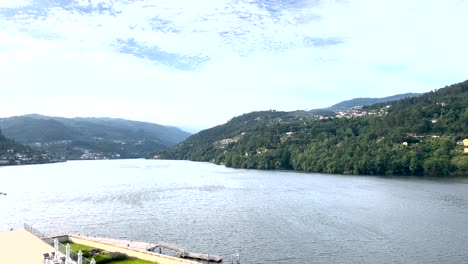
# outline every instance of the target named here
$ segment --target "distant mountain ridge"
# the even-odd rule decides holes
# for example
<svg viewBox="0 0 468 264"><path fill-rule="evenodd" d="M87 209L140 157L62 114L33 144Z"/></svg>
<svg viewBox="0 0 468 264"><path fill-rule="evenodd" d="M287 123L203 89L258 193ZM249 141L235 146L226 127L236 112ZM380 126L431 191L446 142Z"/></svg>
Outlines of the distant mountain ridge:
<svg viewBox="0 0 468 264"><path fill-rule="evenodd" d="M391 96L379 98L370 98L366 97L362 98L355 98L348 100L343 101L333 105L329 107L318 109L314 109L307 112L319 115L323 115L328 116L332 115L337 112L342 111L347 111L353 108L357 107L361 107L368 106L373 104L390 102L400 100L406 98L421 96L421 93L405 93L403 94L399 94Z"/></svg>
<svg viewBox="0 0 468 264"><path fill-rule="evenodd" d="M52 154L56 159L89 159L112 158L140 158L157 149L162 150L172 146L186 139L190 134L177 128L150 123L110 118L74 118L52 117L35 114L26 115L0 119L0 126L5 136L23 144L33 145Z"/></svg>
<svg viewBox="0 0 468 264"><path fill-rule="evenodd" d="M391 96L379 98L355 98L350 100L346 100L326 108L327 110L336 111L345 111L350 109L354 107L365 106L372 105L373 104L389 102L411 97L416 97L421 95L423 94L417 93L405 93L403 94L399 94Z"/></svg>

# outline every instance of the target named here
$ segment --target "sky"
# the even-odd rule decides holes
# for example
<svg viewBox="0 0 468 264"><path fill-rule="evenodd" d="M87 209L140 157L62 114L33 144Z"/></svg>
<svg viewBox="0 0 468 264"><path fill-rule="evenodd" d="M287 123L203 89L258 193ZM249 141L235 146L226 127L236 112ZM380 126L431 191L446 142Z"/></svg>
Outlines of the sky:
<svg viewBox="0 0 468 264"><path fill-rule="evenodd" d="M37 113L45 115L69 117L116 117L182 127L205 128L225 123L231 118L248 112L272 109L286 111L322 108L356 97L380 97L409 92L426 92L468 79L468 36L466 29L468 22L468 0L196 0L0 0L0 117Z"/></svg>

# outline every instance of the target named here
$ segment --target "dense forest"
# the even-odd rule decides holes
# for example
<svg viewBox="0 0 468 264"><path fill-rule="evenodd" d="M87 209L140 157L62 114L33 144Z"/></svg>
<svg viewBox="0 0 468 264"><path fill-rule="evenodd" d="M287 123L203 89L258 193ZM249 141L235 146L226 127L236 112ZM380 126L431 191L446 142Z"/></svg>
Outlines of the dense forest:
<svg viewBox="0 0 468 264"><path fill-rule="evenodd" d="M0 155L2 155L8 152L9 149L15 149L22 150L26 148L26 147L16 143L16 142L13 141L8 139L3 135L1 129L0 132Z"/></svg>
<svg viewBox="0 0 468 264"><path fill-rule="evenodd" d="M206 130L192 136L185 141L168 150L154 153L153 158L170 159L183 159L197 161L208 161L236 168L271 169L295 170L299 171L346 174L452 176L468 176L468 155L464 154L463 139L468 138L468 81L433 91L419 96L386 103L371 105L359 110L360 116L349 118L327 118L320 120L316 117L309 117L298 115L294 112L281 112L273 111L255 112L236 117L225 124Z"/></svg>

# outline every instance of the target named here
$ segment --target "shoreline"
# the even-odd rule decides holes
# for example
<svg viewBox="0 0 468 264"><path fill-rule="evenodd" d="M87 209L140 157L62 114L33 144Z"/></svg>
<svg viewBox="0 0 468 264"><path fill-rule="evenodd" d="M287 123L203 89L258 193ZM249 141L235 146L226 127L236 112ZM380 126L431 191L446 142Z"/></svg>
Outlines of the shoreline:
<svg viewBox="0 0 468 264"><path fill-rule="evenodd" d="M39 162L26 163L14 164L16 163L9 164L11 163L5 164L0 164L0 168L3 167L21 166L36 165L44 165L48 164L63 163L67 162L67 160L63 160L65 161L57 161ZM12 161L15 162L16 160Z"/></svg>
<svg viewBox="0 0 468 264"><path fill-rule="evenodd" d="M464 176L459 176L457 175L453 176L445 175L441 176L409 175L396 175L398 174L391 175L369 174L337 174L322 172L304 171L300 170L288 169L269 169L249 168L233 167L229 167L222 163L219 164L214 162L208 161L204 161L181 159L147 158L145 160L151 160L156 161L160 160L171 161L186 161L198 163L206 163L215 165L219 166L223 166L226 168L240 170L266 171L273 172L283 172L294 173L309 174L332 175L338 176L365 177L392 178L399 179L413 179L430 180L453 179L468 179L468 175Z"/></svg>

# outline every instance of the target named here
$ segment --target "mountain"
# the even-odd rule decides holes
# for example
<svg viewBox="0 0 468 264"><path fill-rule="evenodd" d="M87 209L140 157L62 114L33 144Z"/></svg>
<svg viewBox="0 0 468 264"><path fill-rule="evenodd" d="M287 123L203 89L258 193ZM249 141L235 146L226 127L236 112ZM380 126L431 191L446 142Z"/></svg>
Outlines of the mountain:
<svg viewBox="0 0 468 264"><path fill-rule="evenodd" d="M190 137L185 141L168 150L154 153L152 158L171 159L184 159L198 161L208 161L236 168L269 169L281 169L314 172L348 174L404 175L451 176L468 176L468 156L463 154L462 140L467 137L468 125L468 81L415 97L411 97L391 102L386 102L348 111L345 115L338 114L334 117L321 120L301 114L301 111L291 112L281 112L273 111L255 112L236 117L225 124L203 131Z"/></svg>
<svg viewBox="0 0 468 264"><path fill-rule="evenodd" d="M5 136L23 144L33 145L52 154L56 159L90 159L113 158L139 158L144 157L152 151L166 149L186 139L190 134L174 127L169 127L156 124L119 119L107 118L72 118L52 117L32 114L28 115L0 119L0 126Z"/></svg>
<svg viewBox="0 0 468 264"><path fill-rule="evenodd" d="M206 126L178 126L178 128L182 130L190 133L193 134L197 133L210 127Z"/></svg>
<svg viewBox="0 0 468 264"><path fill-rule="evenodd" d="M342 111L346 111L356 107L362 107L374 104L395 101L400 100L405 98L416 97L422 95L419 93L404 93L406 94L401 94L380 98L356 98L349 100L343 101L326 108L310 110L310 112L321 115L329 116L334 114L335 112Z"/></svg>

